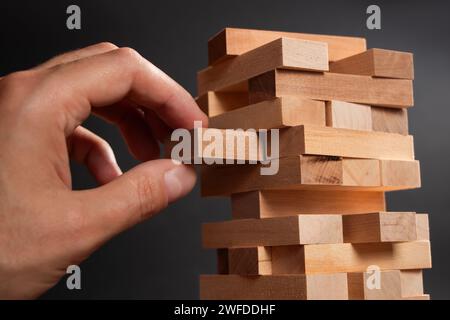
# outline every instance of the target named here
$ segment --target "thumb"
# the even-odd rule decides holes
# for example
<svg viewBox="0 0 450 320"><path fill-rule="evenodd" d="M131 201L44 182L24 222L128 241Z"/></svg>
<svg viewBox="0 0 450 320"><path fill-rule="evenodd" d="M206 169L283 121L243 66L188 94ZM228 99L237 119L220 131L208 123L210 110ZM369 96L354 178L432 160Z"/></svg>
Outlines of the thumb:
<svg viewBox="0 0 450 320"><path fill-rule="evenodd" d="M196 176L193 168L182 164L175 164L172 160L163 159L147 162L139 165L107 184L95 189L81 192L80 198L85 214L86 224L90 226L92 236L97 242L102 243L118 233L142 221L163 209L170 203L188 194L195 185Z"/></svg>

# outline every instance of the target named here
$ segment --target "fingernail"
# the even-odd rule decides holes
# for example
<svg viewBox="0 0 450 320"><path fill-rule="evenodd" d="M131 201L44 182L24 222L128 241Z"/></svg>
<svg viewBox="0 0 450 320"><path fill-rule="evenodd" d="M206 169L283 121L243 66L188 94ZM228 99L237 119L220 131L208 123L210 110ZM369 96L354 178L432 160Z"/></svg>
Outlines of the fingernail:
<svg viewBox="0 0 450 320"><path fill-rule="evenodd" d="M166 189L166 193L168 197L168 202L170 203L184 196L190 192L194 186L196 180L195 171L191 167L184 165L179 165L167 172L166 172L164 177Z"/></svg>

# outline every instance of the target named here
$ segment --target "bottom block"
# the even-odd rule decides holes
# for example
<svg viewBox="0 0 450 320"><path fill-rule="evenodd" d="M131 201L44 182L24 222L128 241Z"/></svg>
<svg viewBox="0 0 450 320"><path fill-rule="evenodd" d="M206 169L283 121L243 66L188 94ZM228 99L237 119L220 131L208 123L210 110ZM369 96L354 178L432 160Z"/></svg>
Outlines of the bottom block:
<svg viewBox="0 0 450 320"><path fill-rule="evenodd" d="M200 278L200 299L205 300L348 300L347 274L343 273L337 273L335 274L305 275L274 275L252 276L226 275L202 275Z"/></svg>
<svg viewBox="0 0 450 320"><path fill-rule="evenodd" d="M369 272L355 273L349 273L348 278L349 300L396 300L411 299L424 296L423 289L423 285L422 270L393 270L379 271L374 270Z"/></svg>

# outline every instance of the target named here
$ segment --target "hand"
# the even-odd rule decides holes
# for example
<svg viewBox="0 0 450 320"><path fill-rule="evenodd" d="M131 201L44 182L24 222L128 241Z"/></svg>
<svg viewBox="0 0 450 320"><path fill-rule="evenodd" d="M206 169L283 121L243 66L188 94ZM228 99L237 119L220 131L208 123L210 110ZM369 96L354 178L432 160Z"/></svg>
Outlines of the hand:
<svg viewBox="0 0 450 320"><path fill-rule="evenodd" d="M207 125L207 119L187 92L165 74L133 50L103 43L59 56L31 70L14 73L0 79L0 299L36 298L55 284L65 274L67 266L80 263L111 237L151 216L190 191L195 183L195 172L187 166L174 164L171 160L154 160L160 155L158 142L168 135L171 129L181 127L191 129L196 119ZM103 139L81 126L91 112L117 125L120 129L133 155L144 163L123 174L117 164L112 149ZM69 157L87 167L101 186L92 190L72 191Z"/></svg>

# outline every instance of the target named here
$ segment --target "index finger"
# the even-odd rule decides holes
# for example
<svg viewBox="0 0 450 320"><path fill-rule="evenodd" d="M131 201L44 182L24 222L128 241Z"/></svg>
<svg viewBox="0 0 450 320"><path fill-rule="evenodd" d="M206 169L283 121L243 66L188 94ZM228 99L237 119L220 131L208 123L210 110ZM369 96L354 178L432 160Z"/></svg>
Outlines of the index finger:
<svg viewBox="0 0 450 320"><path fill-rule="evenodd" d="M107 106L125 99L129 99L143 108L151 109L171 128L183 128L192 129L195 121L202 121L204 126L207 126L207 117L200 109L190 94L177 83L163 72L132 49L128 48L121 48L105 53L89 57L51 68L42 72L47 72L47 81L43 81L44 85L48 85L48 90L52 90L50 107L59 108L63 106L67 115L66 131L71 132L90 115L91 107L100 107Z"/></svg>

